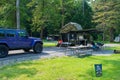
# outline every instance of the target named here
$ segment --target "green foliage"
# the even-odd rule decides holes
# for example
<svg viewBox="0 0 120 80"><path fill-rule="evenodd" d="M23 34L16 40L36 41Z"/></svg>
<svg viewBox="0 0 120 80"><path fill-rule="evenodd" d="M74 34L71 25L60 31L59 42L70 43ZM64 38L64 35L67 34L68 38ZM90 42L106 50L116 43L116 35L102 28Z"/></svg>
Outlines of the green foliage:
<svg viewBox="0 0 120 80"><path fill-rule="evenodd" d="M26 29L30 36L31 34L32 36L31 26L32 28L32 22L31 17L32 19L32 13L31 8L28 8L27 4L32 0L20 0L20 21L21 29Z"/></svg>
<svg viewBox="0 0 120 80"><path fill-rule="evenodd" d="M96 26L98 29L102 29L103 30L105 35L104 38L107 40L113 41L114 36L118 35L120 30L120 8L120 0L94 0L96 1L88 0L20 0L20 17L21 29L26 28L29 33L31 33L32 30L34 33L42 31L41 32L41 36L46 36L46 33L51 34L59 34L59 32L62 26L63 25L67 24L69 22L76 22L80 24L84 29L93 28ZM0 3L0 26L11 28L16 28L16 0L1 0ZM92 9L94 10L93 22L92 21L91 22L93 13ZM88 3L89 2L91 1L93 2L89 4L93 7L91 8ZM47 32L45 33L43 32ZM94 25L93 23L94 22Z"/></svg>
<svg viewBox="0 0 120 80"><path fill-rule="evenodd" d="M33 9L32 13L33 11L33 16L32 20L34 28L33 26L32 29L33 31L37 31L37 30L39 31L45 29L43 28L47 29L48 33L51 34L58 34L61 27L62 27L62 21L64 21L63 23L66 24L69 22L76 22L82 25L84 29L85 28L91 28L92 26L91 27L92 21L91 23L92 17L92 11L90 7L85 0L84 5L84 15L83 12L83 4L82 0L78 1L79 0L73 1L75 0L68 0L70 1L66 0L62 1L63 0L43 0L35 1L37 0L32 0L32 2L31 2L27 5Z"/></svg>
<svg viewBox="0 0 120 80"><path fill-rule="evenodd" d="M82 0L20 0L20 24L22 29L25 29L25 27L30 34L33 32L36 33L36 32L40 32L41 36L42 36L47 33L49 34L59 34L59 32L62 26L62 22L64 26L66 24L69 22L75 22L81 24L84 29L91 28L92 26L92 21L91 23L92 17L92 12L91 8L86 1L87 0L84 0L84 6ZM0 26L7 26L12 28L16 28L16 0L11 0L9 1L5 0L1 0L0 5L1 3L0 8ZM44 33L45 31L46 33Z"/></svg>
<svg viewBox="0 0 120 80"><path fill-rule="evenodd" d="M119 71L120 61L119 53L118 55L116 54L117 55L107 56L93 56L81 58L69 57L56 58L48 59L44 59L29 61L27 61L17 64L0 68L0 79L3 80L36 80L93 80L119 80L120 70ZM96 77L95 75L94 64L102 64L102 71L103 75L100 77Z"/></svg>
<svg viewBox="0 0 120 80"><path fill-rule="evenodd" d="M1 4L0 7L0 26L5 27L15 27L16 23L15 25L15 15L14 17L15 13L15 5L14 7L15 2L14 1L16 0L11 0L9 1L5 0L1 0L0 3Z"/></svg>
<svg viewBox="0 0 120 80"><path fill-rule="evenodd" d="M116 32L117 34L120 29L119 25L120 26L119 22L120 24L120 19L119 21L120 17L120 8L119 10L120 5L120 1L118 0L95 0L97 1L93 2L92 7L93 5L94 15L94 23L96 24L97 28L99 28L103 30L105 35L106 35L105 38L107 40L113 41L114 35Z"/></svg>
<svg viewBox="0 0 120 80"><path fill-rule="evenodd" d="M1 4L0 7L0 26L6 27L9 28L16 28L16 0L9 0L11 1L6 0L2 0L0 3ZM25 5L30 1L26 0L20 0L20 13L21 21L20 19L21 27L22 29L26 27L27 26L31 27L30 26L30 18L33 16L29 13L31 13L27 6Z"/></svg>

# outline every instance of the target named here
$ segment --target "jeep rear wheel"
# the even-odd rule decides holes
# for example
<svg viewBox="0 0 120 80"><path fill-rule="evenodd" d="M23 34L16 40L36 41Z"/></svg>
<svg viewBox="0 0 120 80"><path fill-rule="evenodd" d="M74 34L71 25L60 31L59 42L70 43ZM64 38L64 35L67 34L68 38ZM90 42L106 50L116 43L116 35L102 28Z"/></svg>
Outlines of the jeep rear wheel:
<svg viewBox="0 0 120 80"><path fill-rule="evenodd" d="M41 53L43 49L42 44L38 43L36 43L33 48L33 51L36 53Z"/></svg>
<svg viewBox="0 0 120 80"><path fill-rule="evenodd" d="M4 45L0 45L0 58L6 57L8 54L8 47Z"/></svg>

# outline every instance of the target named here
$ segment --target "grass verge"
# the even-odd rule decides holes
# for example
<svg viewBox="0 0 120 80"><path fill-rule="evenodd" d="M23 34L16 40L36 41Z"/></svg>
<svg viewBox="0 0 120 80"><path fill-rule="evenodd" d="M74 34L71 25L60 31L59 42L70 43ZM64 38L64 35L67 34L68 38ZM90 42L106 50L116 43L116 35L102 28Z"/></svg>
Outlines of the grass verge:
<svg viewBox="0 0 120 80"><path fill-rule="evenodd" d="M91 56L82 58L70 57L53 58L51 59L43 59L31 61L28 61L16 64L11 66L7 66L2 68L0 68L0 80L119 80L120 70L120 59L119 54L114 54L116 55L108 56ZM102 64L103 70L103 75L100 77L96 77L95 74L94 68L94 64Z"/></svg>
<svg viewBox="0 0 120 80"><path fill-rule="evenodd" d="M44 47L55 47L57 45L57 41L44 41L43 44Z"/></svg>
<svg viewBox="0 0 120 80"><path fill-rule="evenodd" d="M116 46L112 47L107 47L104 49L109 50L120 50L120 46Z"/></svg>

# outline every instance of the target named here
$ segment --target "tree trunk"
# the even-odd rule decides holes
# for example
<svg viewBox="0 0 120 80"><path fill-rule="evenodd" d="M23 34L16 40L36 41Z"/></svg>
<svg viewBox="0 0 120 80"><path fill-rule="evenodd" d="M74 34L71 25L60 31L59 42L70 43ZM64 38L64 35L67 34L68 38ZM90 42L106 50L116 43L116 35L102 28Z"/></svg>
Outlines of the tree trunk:
<svg viewBox="0 0 120 80"><path fill-rule="evenodd" d="M114 33L115 31L113 27L112 26L109 30L110 36L110 42L113 42L114 40Z"/></svg>
<svg viewBox="0 0 120 80"><path fill-rule="evenodd" d="M42 18L44 21L44 11L45 5L45 1L43 0L42 3L42 12L43 10L42 14ZM43 31L44 27L43 29L44 23L41 27L40 34L40 38L43 39Z"/></svg>
<svg viewBox="0 0 120 80"><path fill-rule="evenodd" d="M20 29L20 9L19 8L20 0L16 0L16 18L17 22L16 20L17 24L17 29Z"/></svg>
<svg viewBox="0 0 120 80"><path fill-rule="evenodd" d="M64 0L62 0L62 22L61 23L63 28L64 24L64 7L63 3L64 5Z"/></svg>
<svg viewBox="0 0 120 80"><path fill-rule="evenodd" d="M40 36L41 39L43 39L43 27L41 27Z"/></svg>

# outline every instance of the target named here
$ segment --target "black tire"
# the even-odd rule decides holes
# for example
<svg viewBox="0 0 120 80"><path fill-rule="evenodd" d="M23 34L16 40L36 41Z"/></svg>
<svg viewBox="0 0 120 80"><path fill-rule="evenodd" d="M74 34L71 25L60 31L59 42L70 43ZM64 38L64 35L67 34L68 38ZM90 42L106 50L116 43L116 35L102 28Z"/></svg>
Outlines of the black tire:
<svg viewBox="0 0 120 80"><path fill-rule="evenodd" d="M7 46L4 45L0 45L0 58L6 57L8 54L8 50L9 50Z"/></svg>
<svg viewBox="0 0 120 80"><path fill-rule="evenodd" d="M43 49L43 48L42 44L38 43L36 43L33 48L33 51L36 53L41 53Z"/></svg>
<svg viewBox="0 0 120 80"><path fill-rule="evenodd" d="M30 51L29 47L28 49L24 49L23 48L24 52L29 52Z"/></svg>

